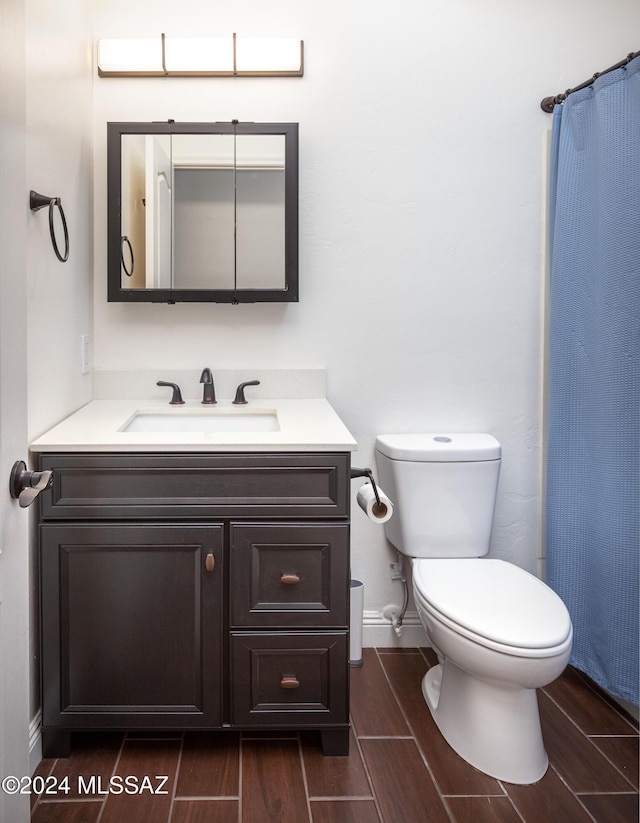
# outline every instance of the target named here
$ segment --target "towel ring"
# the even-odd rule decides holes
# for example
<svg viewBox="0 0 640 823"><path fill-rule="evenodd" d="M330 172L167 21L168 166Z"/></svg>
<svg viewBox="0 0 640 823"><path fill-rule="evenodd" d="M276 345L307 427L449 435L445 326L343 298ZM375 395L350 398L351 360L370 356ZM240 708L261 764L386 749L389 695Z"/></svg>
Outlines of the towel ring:
<svg viewBox="0 0 640 823"><path fill-rule="evenodd" d="M60 198L56 197L51 198L31 190L30 193L30 209L35 212L47 206L49 207L49 220L50 234L53 247L56 256L60 262L67 262L69 254L69 236L65 217ZM62 223L64 234L65 248L64 255L61 254L56 239L54 225L54 210L57 206Z"/></svg>
<svg viewBox="0 0 640 823"><path fill-rule="evenodd" d="M124 271L127 276L130 277L133 275L135 262L134 261L134 255L131 243L127 236L121 236L121 264ZM127 266L125 262L124 251L125 242L127 245L129 250L130 260L130 270Z"/></svg>

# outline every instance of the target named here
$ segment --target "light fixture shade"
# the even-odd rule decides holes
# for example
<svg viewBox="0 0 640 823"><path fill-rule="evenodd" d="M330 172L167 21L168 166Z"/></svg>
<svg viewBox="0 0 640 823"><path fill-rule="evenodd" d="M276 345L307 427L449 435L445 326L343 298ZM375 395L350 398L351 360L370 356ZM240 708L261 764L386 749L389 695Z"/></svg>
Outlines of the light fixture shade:
<svg viewBox="0 0 640 823"><path fill-rule="evenodd" d="M291 38L274 38L236 37L236 73L257 73L286 74L290 75L301 74L303 69L303 60L302 41Z"/></svg>
<svg viewBox="0 0 640 823"><path fill-rule="evenodd" d="M104 39L98 40L97 60L99 73L104 76L111 74L140 74L151 73L164 74L161 37L150 39Z"/></svg>
<svg viewBox="0 0 640 823"><path fill-rule="evenodd" d="M234 68L233 38L165 38L165 64L168 74L181 73L222 73L233 74Z"/></svg>
<svg viewBox="0 0 640 823"><path fill-rule="evenodd" d="M231 37L223 38L171 38L163 34L156 38L144 39L98 39L97 52L98 74L102 77L152 76L303 76L303 41L290 38Z"/></svg>

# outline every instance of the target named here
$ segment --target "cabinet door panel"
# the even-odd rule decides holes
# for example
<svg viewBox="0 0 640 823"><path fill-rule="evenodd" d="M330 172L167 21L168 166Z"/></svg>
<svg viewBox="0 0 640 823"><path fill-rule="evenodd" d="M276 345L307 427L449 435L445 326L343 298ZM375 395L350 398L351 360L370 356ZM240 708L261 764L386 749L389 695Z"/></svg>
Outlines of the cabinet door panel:
<svg viewBox="0 0 640 823"><path fill-rule="evenodd" d="M43 525L41 538L42 590L43 705L45 726L123 726L219 724L221 716L222 600L223 560L222 527L144 526ZM212 570L207 571L207 557L211 553L216 561Z"/></svg>
<svg viewBox="0 0 640 823"><path fill-rule="evenodd" d="M238 627L282 627L347 628L349 525L315 525L303 524L241 525L233 524L231 531L230 567L232 599L231 625Z"/></svg>

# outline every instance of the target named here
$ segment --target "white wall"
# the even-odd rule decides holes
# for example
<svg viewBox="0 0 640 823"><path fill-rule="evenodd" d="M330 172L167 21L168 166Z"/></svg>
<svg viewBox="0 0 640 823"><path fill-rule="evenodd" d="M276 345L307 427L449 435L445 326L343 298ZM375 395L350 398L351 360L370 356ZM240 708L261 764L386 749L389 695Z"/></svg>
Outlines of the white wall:
<svg viewBox="0 0 640 823"><path fill-rule="evenodd" d="M328 397L360 443L354 463L372 466L375 434L385 431L434 430L479 430L494 433L505 449L491 554L537 571L542 256L543 138L551 119L539 107L541 98L577 84L637 48L640 8L637 1L556 0L409 0L393 5L353 1L239 0L232 4L214 4L196 0L112 0L95 6L95 37L250 34L300 37L306 42L304 79L96 79L94 84L95 162L95 363L98 368L328 367ZM112 120L295 121L300 122L300 303L291 305L127 305L106 303L106 122ZM390 581L387 566L394 556L381 531L354 511L352 574L365 582L365 610L375 610L400 599L399 583Z"/></svg>
<svg viewBox="0 0 640 823"><path fill-rule="evenodd" d="M29 441L92 399L92 374L81 374L80 336L92 333L93 293L93 225L92 62L91 0L67 0L61 5L42 0L23 0L26 27L25 106L24 138L26 153L26 186L16 207L24 210L26 228L27 315L25 325L28 407L27 424ZM65 263L58 262L50 241L48 208L32 214L28 207L29 188L46 195L61 197L70 239L69 260ZM38 566L36 536L33 532L31 555L31 664L30 715L33 720L39 708ZM58 214L54 218L60 250L65 249ZM26 450L15 459L28 457ZM32 512L22 512L25 521ZM35 751L31 759L40 759Z"/></svg>
<svg viewBox="0 0 640 823"><path fill-rule="evenodd" d="M92 334L93 282L92 276L93 256L92 232L93 228L92 59L91 0L70 0L57 4L42 0L26 0L27 14L27 116L26 129L28 187L46 195L61 197L70 239L69 260L63 264L55 257L50 238L48 208L28 216L28 279L29 301L28 348L29 399L29 436L33 439L92 398L91 374L81 374L80 335ZM65 246L57 213L54 222L61 252Z"/></svg>

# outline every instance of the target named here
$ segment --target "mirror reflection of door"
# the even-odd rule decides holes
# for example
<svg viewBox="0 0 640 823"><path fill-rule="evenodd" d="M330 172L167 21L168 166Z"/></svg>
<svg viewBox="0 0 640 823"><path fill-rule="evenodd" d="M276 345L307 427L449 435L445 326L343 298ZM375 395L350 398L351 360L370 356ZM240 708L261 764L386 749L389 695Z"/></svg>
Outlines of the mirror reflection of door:
<svg viewBox="0 0 640 823"><path fill-rule="evenodd" d="M146 251L146 273L145 284L147 288L171 288L172 278L172 263L171 259L172 239L172 202L171 198L172 186L171 135L146 135L145 221Z"/></svg>

